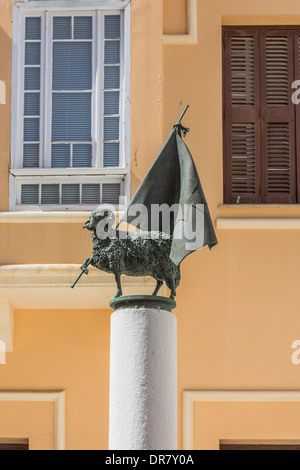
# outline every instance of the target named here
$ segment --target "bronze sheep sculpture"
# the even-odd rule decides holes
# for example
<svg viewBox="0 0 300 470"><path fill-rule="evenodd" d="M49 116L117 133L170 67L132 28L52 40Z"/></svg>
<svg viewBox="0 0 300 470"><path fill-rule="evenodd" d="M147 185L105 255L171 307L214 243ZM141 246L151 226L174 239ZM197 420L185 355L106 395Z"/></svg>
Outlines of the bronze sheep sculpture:
<svg viewBox="0 0 300 470"><path fill-rule="evenodd" d="M93 246L93 257L86 259L82 267L82 271L87 274L89 264L105 272L114 274L118 289L115 298L122 296L121 275L134 276L151 276L157 281L157 285L152 295L156 297L164 282L171 291L171 297L173 300L176 295L176 290L180 282L180 267L175 265L170 258L170 254L172 239L166 234L159 232L126 232L126 236L125 234L115 229L113 238L108 236L99 238L97 234L97 227L100 222L107 221L114 215L107 210L98 210L96 209L83 227L93 232L92 234Z"/></svg>

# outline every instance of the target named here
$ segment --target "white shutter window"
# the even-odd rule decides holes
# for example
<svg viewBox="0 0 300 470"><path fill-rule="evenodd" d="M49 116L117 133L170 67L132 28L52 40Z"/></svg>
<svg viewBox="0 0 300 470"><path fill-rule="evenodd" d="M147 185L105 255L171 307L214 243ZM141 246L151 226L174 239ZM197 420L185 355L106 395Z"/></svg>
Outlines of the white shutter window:
<svg viewBox="0 0 300 470"><path fill-rule="evenodd" d="M128 162L129 139L128 135L129 119L129 66L125 60L129 55L129 48L124 36L124 10L117 5L108 10L106 6L97 10L91 6L74 8L55 7L50 1L45 0L45 8L35 7L33 1L14 9L21 18L15 24L14 39L15 49L14 55L17 91L13 101L12 118L16 123L16 131L12 130L12 156L11 173L14 196L11 206L18 205L22 206L39 205L51 208L59 207L92 206L104 202L119 204L119 197L129 193ZM77 181L81 173L82 179Z"/></svg>

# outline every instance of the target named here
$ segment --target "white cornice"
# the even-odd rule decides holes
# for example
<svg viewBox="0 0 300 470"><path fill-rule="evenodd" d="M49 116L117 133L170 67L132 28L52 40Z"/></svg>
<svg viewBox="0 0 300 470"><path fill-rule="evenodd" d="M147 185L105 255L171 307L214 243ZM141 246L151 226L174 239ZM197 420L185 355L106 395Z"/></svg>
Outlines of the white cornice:
<svg viewBox="0 0 300 470"><path fill-rule="evenodd" d="M88 220L91 215L91 211L48 211L50 212L37 210L35 211L26 211L4 212L0 212L0 224L27 223L64 223L68 224L73 223L84 223ZM118 221L122 212L115 211L116 221Z"/></svg>
<svg viewBox="0 0 300 470"><path fill-rule="evenodd" d="M256 218L251 217L247 218L217 218L217 229L220 230L300 230L300 218L263 218Z"/></svg>
<svg viewBox="0 0 300 470"><path fill-rule="evenodd" d="M94 9L92 10L103 9L109 10L112 9L121 9L125 8L129 3L130 5L130 0L108 0L104 1L82 0L47 0L37 1L29 0L31 1L15 2L14 4L17 8L24 9L45 10L46 7L48 11L52 9L59 10L63 10L67 9L76 5L76 9L81 9L85 10Z"/></svg>
<svg viewBox="0 0 300 470"><path fill-rule="evenodd" d="M71 289L72 284L80 273L80 265L74 264L63 264L59 265L12 265L0 266L0 298L10 302L13 309L109 309L109 301L115 296L117 288L114 277L92 267L88 276L83 276L75 288ZM151 295L155 287L155 281L151 278L121 276L124 295ZM166 295L167 289L161 291L162 295Z"/></svg>
<svg viewBox="0 0 300 470"><path fill-rule="evenodd" d="M96 176L111 177L122 178L130 173L130 168L121 168L117 167L115 168L109 167L111 168L96 169L92 168L82 169L78 168L64 169L46 168L34 169L11 169L10 172L13 176L22 177L30 177L61 176Z"/></svg>

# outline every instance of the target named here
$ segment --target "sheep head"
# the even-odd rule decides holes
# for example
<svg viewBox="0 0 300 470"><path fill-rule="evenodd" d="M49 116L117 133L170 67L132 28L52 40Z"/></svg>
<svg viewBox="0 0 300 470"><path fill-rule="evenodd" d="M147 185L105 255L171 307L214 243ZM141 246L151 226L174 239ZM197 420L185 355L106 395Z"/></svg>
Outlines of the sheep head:
<svg viewBox="0 0 300 470"><path fill-rule="evenodd" d="M101 208L96 208L92 213L90 218L85 224L83 228L85 229L85 228L91 231L96 231L97 227L97 226L100 222L104 220L108 223L110 219L111 220L114 221L115 219L113 212L107 209Z"/></svg>
<svg viewBox="0 0 300 470"><path fill-rule="evenodd" d="M96 209L92 212L90 219L85 223L85 224L83 227L84 230L85 228L91 231L95 231L99 222L100 222L104 219L107 219L109 216L109 212L108 210L100 209L102 210Z"/></svg>

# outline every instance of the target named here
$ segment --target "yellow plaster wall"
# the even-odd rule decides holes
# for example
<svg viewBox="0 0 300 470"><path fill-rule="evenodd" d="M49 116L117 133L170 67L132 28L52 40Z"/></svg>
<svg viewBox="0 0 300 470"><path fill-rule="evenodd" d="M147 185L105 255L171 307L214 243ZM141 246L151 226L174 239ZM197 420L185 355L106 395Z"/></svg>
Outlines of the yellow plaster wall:
<svg viewBox="0 0 300 470"><path fill-rule="evenodd" d="M1 418L0 423L0 436L6 439L19 439L21 438L29 440L29 450L54 450L54 407L53 403L48 403L0 402L0 414Z"/></svg>
<svg viewBox="0 0 300 470"><path fill-rule="evenodd" d="M182 438L182 389L246 390L296 390L300 388L300 369L291 364L291 343L300 336L299 295L300 237L299 231L218 231L219 246L210 253L206 248L186 259L182 267L183 280L178 292L178 346L179 446ZM222 174L222 24L300 24L300 5L298 0L275 2L268 0L198 0L198 14L199 44L194 46L162 46L163 21L173 26L178 20L178 10L163 5L162 0L132 0L131 122L132 140L132 193L136 189L185 105L192 105L184 122L192 129L187 141L196 162L214 221L219 217L300 217L299 207L222 208L223 179ZM0 388L67 389L67 444L69 448L103 448L107 447L108 404L109 311L17 311L15 321L15 352L8 355L8 364L0 367ZM90 254L90 234L82 231L79 224L36 225L4 224L0 229L0 263L78 263ZM9 150L9 105L0 105L1 138L0 143L0 209L7 210L7 170ZM0 80L6 80L9 88L10 66L11 15L10 1L0 0L0 41L1 47ZM294 435L293 413L286 413L285 424ZM273 436L272 421L265 421L265 435ZM200 409L195 416L195 426L200 426L202 418ZM204 446L200 431L196 438L197 447ZM278 408L279 415L283 418L284 408ZM170 16L163 20L163 11Z"/></svg>
<svg viewBox="0 0 300 470"><path fill-rule="evenodd" d="M265 442L270 441L299 441L299 433L300 403L202 403L195 405L194 416L195 421L194 436L194 445L196 449L203 450L218 450L220 445L220 441L223 440L236 442L240 440L249 442L252 441Z"/></svg>
<svg viewBox="0 0 300 470"><path fill-rule="evenodd" d="M66 448L83 450L104 449L108 447L109 338L109 327L110 315L108 311L94 310L85 311L79 310L32 311L20 310L15 312L15 343L14 352L7 354L7 365L0 365L0 390L66 390ZM48 408L41 408L41 404L31 403L18 404L12 403L7 410L4 403L0 403L0 438L17 437L34 439L35 447L47 445L53 447L53 404L47 404ZM46 444L40 442L42 438L47 440ZM28 423L28 410L30 410L30 420ZM2 415L2 408L6 411Z"/></svg>

